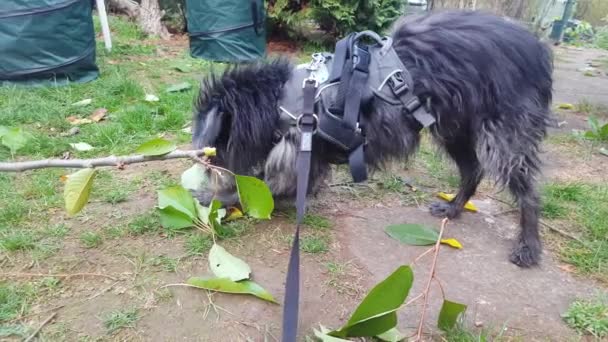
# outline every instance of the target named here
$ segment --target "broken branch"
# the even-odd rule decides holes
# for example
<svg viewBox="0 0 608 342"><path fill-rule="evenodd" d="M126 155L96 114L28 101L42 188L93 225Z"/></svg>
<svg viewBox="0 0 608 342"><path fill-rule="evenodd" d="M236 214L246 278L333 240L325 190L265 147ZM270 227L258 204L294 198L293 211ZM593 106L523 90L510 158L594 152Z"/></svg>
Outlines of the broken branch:
<svg viewBox="0 0 608 342"><path fill-rule="evenodd" d="M27 170L31 170L45 168L90 168L104 166L119 166L152 161L184 158L188 158L196 160L200 160L199 156L204 154L204 150L176 150L167 154L159 156L129 155L131 156L113 156L90 159L74 159L70 160L58 159L51 159L31 161L15 162L0 162L0 172L22 172Z"/></svg>
<svg viewBox="0 0 608 342"><path fill-rule="evenodd" d="M429 277L425 289L422 294L424 299L423 304L422 313L417 332L415 341L422 341L422 332L425 320L426 310L428 303L428 296L432 282L435 277L436 266L442 237L444 230L446 225L449 220L446 218L442 220L441 227L437 241L434 247L434 253L433 260Z"/></svg>

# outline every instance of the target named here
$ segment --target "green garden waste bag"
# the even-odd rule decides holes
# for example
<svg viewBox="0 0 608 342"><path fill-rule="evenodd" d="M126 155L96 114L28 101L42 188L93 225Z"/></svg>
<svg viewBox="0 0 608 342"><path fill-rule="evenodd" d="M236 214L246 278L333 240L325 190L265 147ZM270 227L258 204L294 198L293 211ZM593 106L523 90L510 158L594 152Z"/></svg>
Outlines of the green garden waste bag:
<svg viewBox="0 0 608 342"><path fill-rule="evenodd" d="M228 62L232 63L249 62L266 57L266 27L265 22L266 14L263 0L186 0L186 15L191 57L220 62Z"/></svg>
<svg viewBox="0 0 608 342"><path fill-rule="evenodd" d="M74 82L81 83L96 79L100 73L96 63L96 49L95 34L92 16L92 0L0 0L0 85L19 85L36 86L63 85Z"/></svg>

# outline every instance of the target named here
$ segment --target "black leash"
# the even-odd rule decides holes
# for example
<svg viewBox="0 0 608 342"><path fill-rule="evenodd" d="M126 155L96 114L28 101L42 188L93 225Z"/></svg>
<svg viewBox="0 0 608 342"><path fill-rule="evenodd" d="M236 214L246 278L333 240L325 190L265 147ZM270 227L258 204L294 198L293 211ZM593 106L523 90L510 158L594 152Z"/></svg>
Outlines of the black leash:
<svg viewBox="0 0 608 342"><path fill-rule="evenodd" d="M306 204L306 196L308 188L309 176L312 148L312 139L316 129L317 119L314 113L314 104L316 92L318 84L315 79L309 78L304 81L303 88L303 110L302 115L298 118L297 123L301 133L300 147L297 158L297 186L296 205L297 209L296 228L289 261L286 282L286 288L284 300L283 321L283 342L295 342L297 336L299 301L299 287L300 283L299 270L299 245L300 225L304 217Z"/></svg>

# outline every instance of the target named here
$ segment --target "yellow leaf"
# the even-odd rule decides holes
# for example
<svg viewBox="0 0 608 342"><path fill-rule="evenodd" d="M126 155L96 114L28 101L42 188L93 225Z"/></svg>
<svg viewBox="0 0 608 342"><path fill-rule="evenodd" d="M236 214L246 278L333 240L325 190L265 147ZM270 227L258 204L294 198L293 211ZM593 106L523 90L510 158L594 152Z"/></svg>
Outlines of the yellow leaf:
<svg viewBox="0 0 608 342"><path fill-rule="evenodd" d="M574 106L572 104L568 103L561 103L563 104L559 104L558 107L559 109L563 109L570 110L574 109Z"/></svg>
<svg viewBox="0 0 608 342"><path fill-rule="evenodd" d="M96 173L96 169L92 168L85 168L69 175L65 184L64 191L64 200L67 211L70 215L74 215L82 209L88 201L91 191L94 177Z"/></svg>
<svg viewBox="0 0 608 342"><path fill-rule="evenodd" d="M443 192L439 192L437 196L447 201L451 201L455 196L454 194L447 194ZM476 206L470 201L467 201L467 202L464 207L466 209L473 212L477 212L478 210Z"/></svg>
<svg viewBox="0 0 608 342"><path fill-rule="evenodd" d="M229 209L229 213L225 219L225 221L230 221L235 220L243 216L243 214L238 208L232 207L230 208Z"/></svg>
<svg viewBox="0 0 608 342"><path fill-rule="evenodd" d="M444 244L448 245L454 248L460 249L462 248L462 244L458 241L455 239L452 238L448 239L443 239L440 241L443 245Z"/></svg>
<svg viewBox="0 0 608 342"><path fill-rule="evenodd" d="M206 147L204 148L203 149L204 155L209 157L210 156L216 156L216 148Z"/></svg>

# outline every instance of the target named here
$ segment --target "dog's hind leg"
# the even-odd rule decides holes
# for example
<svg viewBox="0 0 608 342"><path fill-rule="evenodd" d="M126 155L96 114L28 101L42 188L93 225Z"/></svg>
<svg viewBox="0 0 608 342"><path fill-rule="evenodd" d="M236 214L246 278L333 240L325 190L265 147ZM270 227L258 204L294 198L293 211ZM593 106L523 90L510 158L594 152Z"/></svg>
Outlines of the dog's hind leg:
<svg viewBox="0 0 608 342"><path fill-rule="evenodd" d="M542 248L538 229L539 219L539 212L540 202L538 193L533 182L533 178L528 175L520 169L515 171L510 175L509 186L509 190L518 202L520 209L520 223L521 229L517 245L511 254L510 259L511 262L521 267L529 267L537 264L540 260Z"/></svg>
<svg viewBox="0 0 608 342"><path fill-rule="evenodd" d="M478 158L470 140L468 139L459 139L449 143L445 147L447 152L456 163L458 167L461 179L460 188L454 199L449 202L444 202L440 201L432 203L430 207L430 211L433 216L440 217L446 217L450 219L458 217L461 213L466 202L474 195L483 176Z"/></svg>

